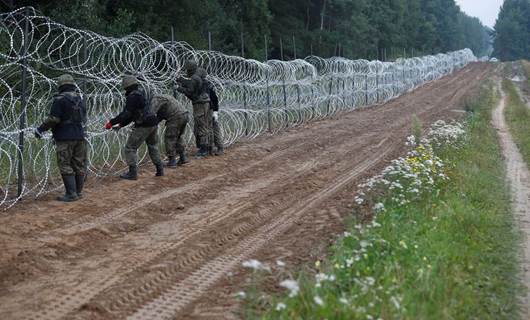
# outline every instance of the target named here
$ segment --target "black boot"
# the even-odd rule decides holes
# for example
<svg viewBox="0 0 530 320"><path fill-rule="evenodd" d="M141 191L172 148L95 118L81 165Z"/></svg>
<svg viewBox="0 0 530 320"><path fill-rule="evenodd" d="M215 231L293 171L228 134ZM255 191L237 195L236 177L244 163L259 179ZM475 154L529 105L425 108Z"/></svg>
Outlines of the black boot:
<svg viewBox="0 0 530 320"><path fill-rule="evenodd" d="M216 156L220 156L224 154L224 148L222 145L217 147L217 151L215 153Z"/></svg>
<svg viewBox="0 0 530 320"><path fill-rule="evenodd" d="M161 164L157 165L156 166L156 175L154 176L161 177L159 176L164 176L164 172L163 165Z"/></svg>
<svg viewBox="0 0 530 320"><path fill-rule="evenodd" d="M84 185L86 179L86 175L77 175L75 176L76 184L76 191L78 198L82 198L83 197L82 193Z"/></svg>
<svg viewBox="0 0 530 320"><path fill-rule="evenodd" d="M177 163L178 166L181 166L185 164L189 163L189 161L185 152L181 152L180 155L179 161Z"/></svg>
<svg viewBox="0 0 530 320"><path fill-rule="evenodd" d="M137 167L135 166L129 166L129 171L120 175L120 178L128 180L137 180Z"/></svg>
<svg viewBox="0 0 530 320"><path fill-rule="evenodd" d="M208 147L202 146L201 146L198 151L196 155L195 156L196 158L200 158L207 157L208 155Z"/></svg>
<svg viewBox="0 0 530 320"><path fill-rule="evenodd" d="M62 177L63 183L65 187L65 195L57 198L58 201L68 202L72 202L78 200L78 197L76 191L76 180L74 175L63 175Z"/></svg>
<svg viewBox="0 0 530 320"><path fill-rule="evenodd" d="M168 160L165 165L166 167L171 168L176 168L177 164L178 164L176 160L176 157L174 156L170 156Z"/></svg>

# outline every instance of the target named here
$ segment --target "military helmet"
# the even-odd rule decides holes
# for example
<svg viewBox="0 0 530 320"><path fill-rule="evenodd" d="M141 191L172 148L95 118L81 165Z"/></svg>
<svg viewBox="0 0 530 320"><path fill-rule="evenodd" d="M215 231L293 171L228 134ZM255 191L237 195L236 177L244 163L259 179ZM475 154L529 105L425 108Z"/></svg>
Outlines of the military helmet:
<svg viewBox="0 0 530 320"><path fill-rule="evenodd" d="M195 72L197 70L198 66L197 62L193 59L190 59L186 61L184 67L186 71L190 73L191 72Z"/></svg>
<svg viewBox="0 0 530 320"><path fill-rule="evenodd" d="M134 85L138 85L139 83L136 77L131 75L124 75L122 79L121 88L124 90Z"/></svg>
<svg viewBox="0 0 530 320"><path fill-rule="evenodd" d="M64 85L75 85L75 82L73 78L70 74L64 74L60 76L57 81L58 82L58 86L60 87Z"/></svg>

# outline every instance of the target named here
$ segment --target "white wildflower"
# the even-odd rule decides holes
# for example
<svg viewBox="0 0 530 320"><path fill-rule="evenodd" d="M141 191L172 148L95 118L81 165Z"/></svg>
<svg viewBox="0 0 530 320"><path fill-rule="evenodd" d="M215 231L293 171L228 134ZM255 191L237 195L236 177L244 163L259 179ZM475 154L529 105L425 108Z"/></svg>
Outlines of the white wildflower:
<svg viewBox="0 0 530 320"><path fill-rule="evenodd" d="M284 267L286 265L285 262L281 261L282 260L277 260L276 263L276 265L280 267Z"/></svg>
<svg viewBox="0 0 530 320"><path fill-rule="evenodd" d="M324 305L324 302L321 297L317 296L314 296L314 301L317 305L322 306Z"/></svg>
<svg viewBox="0 0 530 320"><path fill-rule="evenodd" d="M283 303L281 302L277 304L275 309L277 310L275 311L280 311L285 309L286 307L287 306Z"/></svg>
<svg viewBox="0 0 530 320"><path fill-rule="evenodd" d="M364 240L363 240L361 241L360 242L360 246L363 248L365 248L371 245L370 244L368 241Z"/></svg>
<svg viewBox="0 0 530 320"><path fill-rule="evenodd" d="M300 289L299 286L298 282L294 280L288 280L281 281L279 285L289 290L289 297L295 297L298 293Z"/></svg>
<svg viewBox="0 0 530 320"><path fill-rule="evenodd" d="M241 291L237 293L236 296L237 297L241 298L245 298L246 297L246 293L242 291Z"/></svg>
<svg viewBox="0 0 530 320"><path fill-rule="evenodd" d="M380 212L385 210L385 207L383 203L378 203L374 205L373 210L376 212Z"/></svg>

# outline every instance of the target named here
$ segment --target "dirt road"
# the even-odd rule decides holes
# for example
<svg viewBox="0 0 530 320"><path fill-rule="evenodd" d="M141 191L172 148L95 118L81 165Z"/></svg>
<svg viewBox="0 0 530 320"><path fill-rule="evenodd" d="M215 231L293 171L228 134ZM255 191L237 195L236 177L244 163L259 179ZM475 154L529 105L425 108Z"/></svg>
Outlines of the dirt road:
<svg viewBox="0 0 530 320"><path fill-rule="evenodd" d="M524 284L527 288L526 293L521 304L523 307L523 313L522 318L530 319L530 289L530 174L528 167L512 137L505 119L504 114L507 99L502 89L499 81L498 87L502 94L502 98L499 104L493 113L492 121L494 126L498 131L507 169L507 178L510 184L512 195L512 201L513 211L523 235L522 250L522 279Z"/></svg>
<svg viewBox="0 0 530 320"><path fill-rule="evenodd" d="M84 200L67 205L54 202L52 196L36 201L27 201L0 216L0 319L173 319L220 319L233 317L238 302L233 296L244 284L246 273L240 267L242 261L252 258L269 262L279 258L292 266L317 258L343 228L343 218L352 213L350 207L357 184L392 159L402 154L405 136L409 134L412 115L416 114L424 123L461 115L453 110L461 107L461 100L488 74L490 67L484 64L474 64L454 74L430 84L385 105L342 114L333 119L309 124L272 137L266 137L231 148L225 156L196 161L184 168L169 172L164 178L152 178L152 168L144 168L140 181L120 181L116 177L90 182Z"/></svg>

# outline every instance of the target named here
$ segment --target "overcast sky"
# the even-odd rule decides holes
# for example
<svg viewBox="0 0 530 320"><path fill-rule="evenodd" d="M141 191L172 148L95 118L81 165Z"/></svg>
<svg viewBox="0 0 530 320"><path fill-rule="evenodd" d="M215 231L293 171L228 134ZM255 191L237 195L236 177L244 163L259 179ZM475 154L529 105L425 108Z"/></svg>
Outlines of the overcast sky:
<svg viewBox="0 0 530 320"><path fill-rule="evenodd" d="M502 6L503 0L456 0L457 4L461 7L461 9L469 15L477 17L487 26L493 28L499 12L500 7Z"/></svg>

